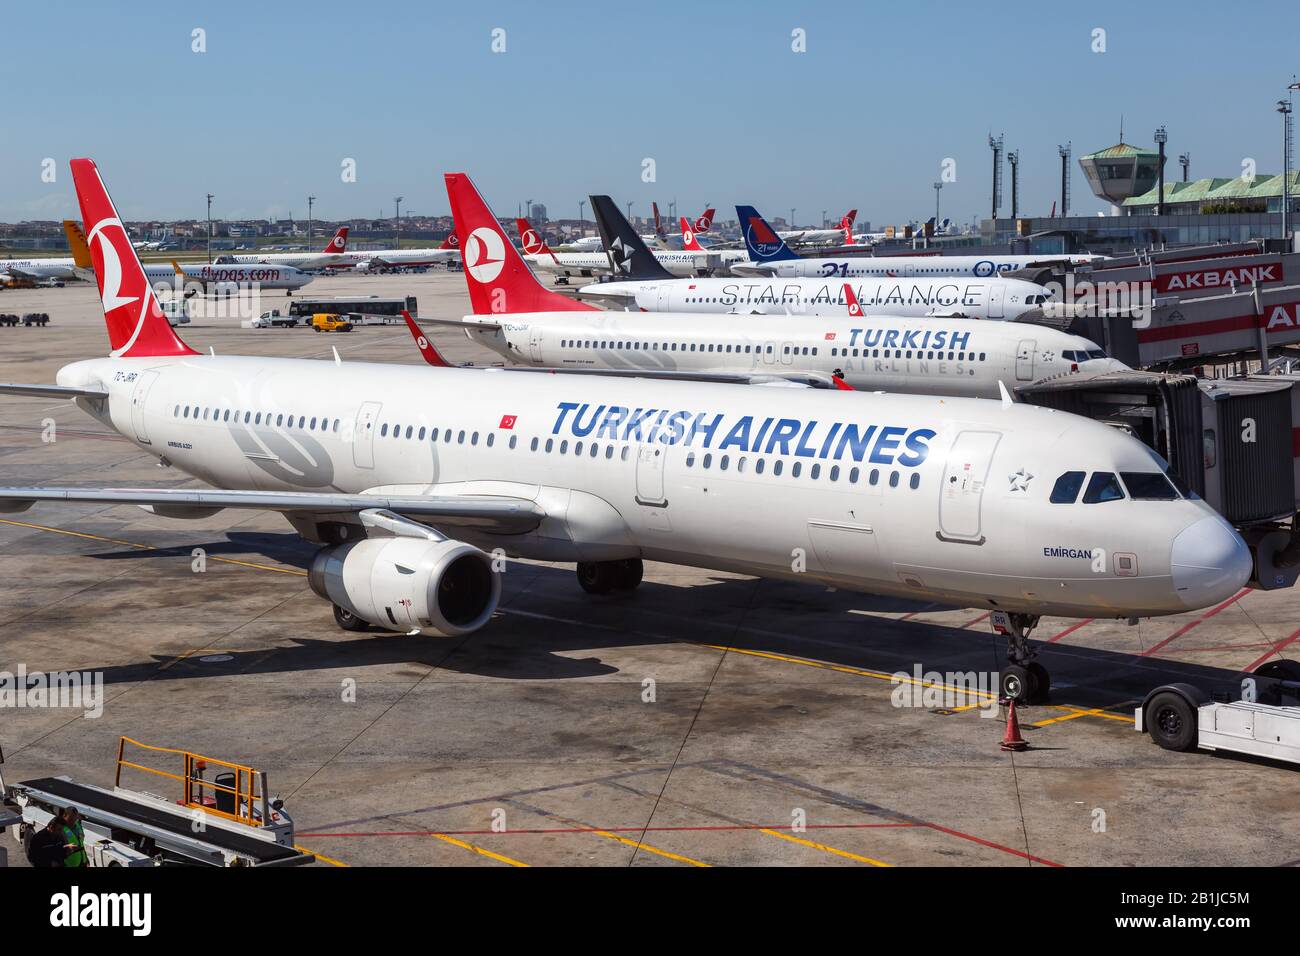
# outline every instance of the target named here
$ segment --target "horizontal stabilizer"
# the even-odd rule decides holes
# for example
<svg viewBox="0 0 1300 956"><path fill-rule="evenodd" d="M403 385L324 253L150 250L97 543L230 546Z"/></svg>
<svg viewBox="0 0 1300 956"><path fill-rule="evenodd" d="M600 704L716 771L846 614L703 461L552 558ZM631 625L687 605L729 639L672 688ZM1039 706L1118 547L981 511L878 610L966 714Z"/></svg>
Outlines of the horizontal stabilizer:
<svg viewBox="0 0 1300 956"><path fill-rule="evenodd" d="M55 385L37 385L5 383L0 383L0 394L13 394L37 397L72 398L80 397L97 398L106 398L108 394L107 390Z"/></svg>

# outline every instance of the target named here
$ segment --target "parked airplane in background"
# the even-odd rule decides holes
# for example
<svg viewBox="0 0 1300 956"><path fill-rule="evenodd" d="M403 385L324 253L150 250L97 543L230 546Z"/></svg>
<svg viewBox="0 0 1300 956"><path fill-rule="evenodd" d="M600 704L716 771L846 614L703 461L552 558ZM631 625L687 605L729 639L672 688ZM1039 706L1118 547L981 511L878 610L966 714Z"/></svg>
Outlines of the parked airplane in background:
<svg viewBox="0 0 1300 956"><path fill-rule="evenodd" d="M245 289L296 291L309 283L314 276L290 266L261 264L212 265L205 263L179 263L174 260L167 264L150 264L141 266L153 289L192 294L199 292L216 295L234 295ZM77 271L89 278L93 277L93 261L86 235L76 220L64 220L63 225Z"/></svg>
<svg viewBox="0 0 1300 956"><path fill-rule="evenodd" d="M539 233L526 218L517 218L516 223L526 260L537 269L557 275L557 282L566 283L569 277L593 277L610 274L618 269L620 262L621 245L608 251L594 252L558 252L551 250ZM694 276L699 266L699 259L696 254L682 250L657 250L652 254L660 271L666 276ZM597 214L598 227L601 220Z"/></svg>
<svg viewBox="0 0 1300 956"><path fill-rule="evenodd" d="M846 224L851 237L852 223L856 220L857 210L852 208L842 219L838 228L807 229L792 229L780 232L779 237L787 243L793 245L814 245L839 243L844 240Z"/></svg>
<svg viewBox="0 0 1300 956"><path fill-rule="evenodd" d="M737 206L737 213L750 261L736 265L732 271L738 275L784 278L849 278L864 277L905 278L931 276L967 276L985 278L1001 273L1056 264L1084 265L1106 257L1084 254L1010 256L1006 255L966 256L873 256L801 257L792 250L752 206Z"/></svg>
<svg viewBox="0 0 1300 956"><path fill-rule="evenodd" d="M60 257L58 258L22 258L0 259L0 284L6 285L24 282L34 283L43 280L76 278L75 262L71 258Z"/></svg>
<svg viewBox="0 0 1300 956"><path fill-rule="evenodd" d="M351 269L366 271L392 268L429 266L460 259L458 241L453 233L437 247L420 248L365 250L343 253L325 267L330 271Z"/></svg>
<svg viewBox="0 0 1300 956"><path fill-rule="evenodd" d="M749 316L742 323L725 315L595 311L501 311L467 316L460 320L420 318L422 325L457 329L514 364L562 370L640 371L662 377L682 375L760 383L784 380L828 388L844 382L850 388L999 399L1002 384L1019 385L1075 374L1091 375L1127 369L1089 340L1041 326L960 319L865 318L846 285L847 313L813 320L783 315ZM427 363L447 365L412 318L407 323Z"/></svg>
<svg viewBox="0 0 1300 956"><path fill-rule="evenodd" d="M674 279L657 267L655 258L615 207L607 215L620 222L618 233L605 236L609 245L617 244L619 275L631 278L598 282L579 288L579 296L617 308L664 312L842 315L847 307L842 282L831 279L732 279L718 278ZM1051 297L1046 288L1026 281L996 277L975 280L954 277L905 280L865 280L854 283L854 291L865 314L910 317L944 316L1014 320L1041 306ZM722 263L732 271L744 270L747 260L727 257ZM738 250L722 250L721 255L743 256Z"/></svg>
<svg viewBox="0 0 1300 956"><path fill-rule="evenodd" d="M221 264L264 263L288 265L300 269L321 269L332 264L347 251L347 243L349 227L345 226L339 228L320 253L254 253L223 255L220 260Z"/></svg>
<svg viewBox="0 0 1300 956"><path fill-rule="evenodd" d="M963 399L470 369L198 354L169 328L92 161L74 158L71 171L89 234L112 353L60 368L57 385L0 385L1 392L75 399L77 406L146 452L215 488L28 487L0 489L5 511L23 511L38 503L137 504L168 518L206 518L226 508L279 511L304 537L322 544L307 578L343 628L467 634L489 623L500 597L500 578L484 548L540 560L577 562L579 582L591 592L636 588L646 559L816 583L939 603L996 609L1011 631L1001 690L1013 698L1045 697L1049 678L1025 638L1042 614L1122 618L1176 613L1213 605L1234 595L1251 574L1251 555L1241 537L1203 501L1181 496L1153 452L1126 434L1079 416L1026 405ZM476 313L502 297L514 307L571 308L576 304L539 286L466 175L446 175ZM791 549L807 550L807 566L792 570ZM1101 572L1094 553L1115 558Z"/></svg>

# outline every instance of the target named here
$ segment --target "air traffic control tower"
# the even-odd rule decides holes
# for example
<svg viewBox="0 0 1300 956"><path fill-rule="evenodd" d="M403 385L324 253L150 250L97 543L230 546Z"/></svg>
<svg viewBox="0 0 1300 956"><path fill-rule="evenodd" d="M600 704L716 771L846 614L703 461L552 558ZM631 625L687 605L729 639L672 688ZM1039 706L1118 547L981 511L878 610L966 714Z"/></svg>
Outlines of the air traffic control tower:
<svg viewBox="0 0 1300 956"><path fill-rule="evenodd" d="M1160 158L1158 152L1142 150L1122 142L1116 145L1081 157L1078 161L1095 195L1111 204L1113 215L1119 215L1121 205L1125 200L1148 192L1155 188L1160 166Z"/></svg>

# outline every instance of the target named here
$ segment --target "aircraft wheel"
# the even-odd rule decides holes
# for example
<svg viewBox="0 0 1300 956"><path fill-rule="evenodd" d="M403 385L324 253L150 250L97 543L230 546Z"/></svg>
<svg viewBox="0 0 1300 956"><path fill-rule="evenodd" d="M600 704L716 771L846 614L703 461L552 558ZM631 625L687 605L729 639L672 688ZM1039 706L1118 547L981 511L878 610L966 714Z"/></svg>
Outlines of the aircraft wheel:
<svg viewBox="0 0 1300 956"><path fill-rule="evenodd" d="M1000 673L1000 686L1001 696L1021 704L1028 703L1033 699L1036 688L1036 680L1035 676L1028 667L1017 664L1008 664Z"/></svg>
<svg viewBox="0 0 1300 956"><path fill-rule="evenodd" d="M644 568L642 559L628 559L620 561L611 562L613 574L613 589L621 591L631 591L639 586L643 578Z"/></svg>
<svg viewBox="0 0 1300 956"><path fill-rule="evenodd" d="M1049 702L1051 682L1049 673L1045 667L1035 660L1026 666L1035 686L1033 695L1028 702L1035 704L1045 704Z"/></svg>
<svg viewBox="0 0 1300 956"><path fill-rule="evenodd" d="M611 562L578 562L576 569L578 581L583 590L590 594L606 594L616 586L616 576Z"/></svg>
<svg viewBox="0 0 1300 956"><path fill-rule="evenodd" d="M1156 696L1147 707L1146 724L1151 738L1164 749L1178 751L1188 751L1195 748L1197 739L1197 711L1180 693L1164 692Z"/></svg>
<svg viewBox="0 0 1300 956"><path fill-rule="evenodd" d="M369 630L369 624L352 612L335 604L333 608L333 615L336 623L342 630L353 632L364 632Z"/></svg>

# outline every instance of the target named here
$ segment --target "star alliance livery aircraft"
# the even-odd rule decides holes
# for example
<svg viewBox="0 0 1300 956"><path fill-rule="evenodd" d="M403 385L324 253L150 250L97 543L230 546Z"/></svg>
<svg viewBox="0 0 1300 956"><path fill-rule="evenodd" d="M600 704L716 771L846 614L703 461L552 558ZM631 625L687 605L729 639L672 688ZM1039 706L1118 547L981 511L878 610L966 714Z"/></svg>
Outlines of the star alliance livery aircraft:
<svg viewBox="0 0 1300 956"><path fill-rule="evenodd" d="M644 559L812 582L914 599L995 609L1011 626L1011 662L1003 673L1003 689L1019 697L1043 693L1047 679L1024 636L1040 614L1123 618L1167 614L1214 605L1235 593L1251 573L1245 542L1206 504L1178 493L1155 454L1133 438L1089 419L1037 407L984 400L417 366L196 354L168 326L93 161L75 158L71 165L96 271L112 352L60 368L56 385L3 385L0 392L73 398L81 409L159 459L207 483L212 488L27 487L0 490L4 510L22 511L40 502L132 503L174 519L207 517L226 508L280 511L304 537L321 545L308 579L343 627L464 634L489 624L501 585L486 549L528 558L577 563L579 582L591 592L636 588ZM446 175L474 308L561 309L567 300L538 285L465 174Z"/></svg>

